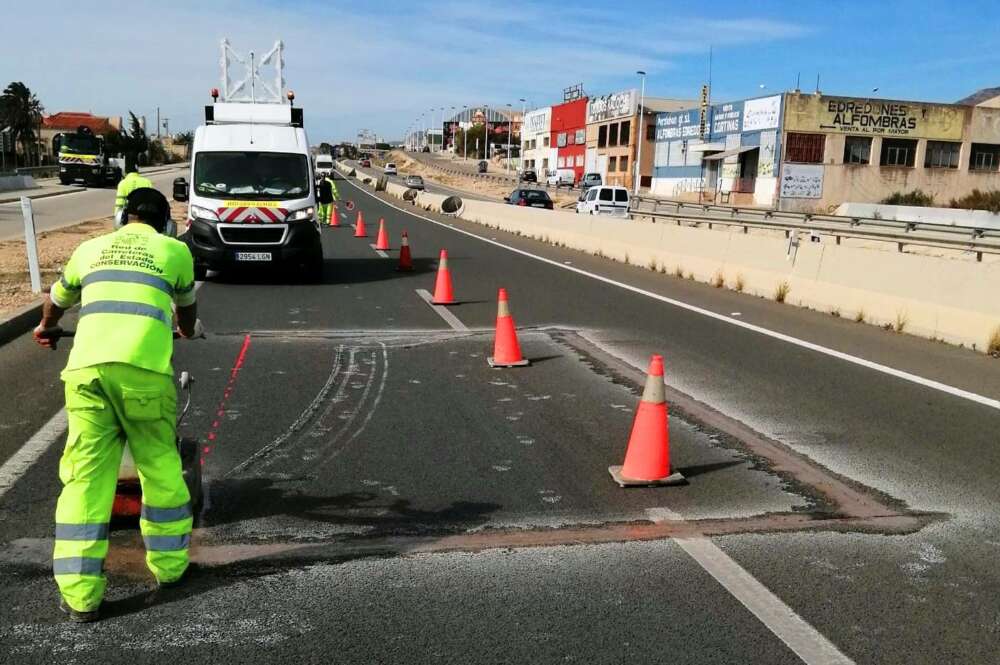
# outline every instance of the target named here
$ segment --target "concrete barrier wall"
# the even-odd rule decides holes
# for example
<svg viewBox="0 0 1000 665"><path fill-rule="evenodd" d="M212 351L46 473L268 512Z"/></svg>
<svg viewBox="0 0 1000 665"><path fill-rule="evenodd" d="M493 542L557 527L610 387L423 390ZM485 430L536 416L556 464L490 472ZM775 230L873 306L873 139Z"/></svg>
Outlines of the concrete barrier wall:
<svg viewBox="0 0 1000 665"><path fill-rule="evenodd" d="M811 243L806 236L789 256L787 239L780 233L744 234L741 229L709 229L663 223L576 215L570 212L537 210L466 199L461 218L635 265L674 274L680 272L702 282L714 282L720 275L729 289L741 282L743 292L773 299L781 283L789 285L785 302L853 318L862 313L866 322L902 328L905 332L985 350L1000 321L1000 262L985 262L884 251L829 242Z"/></svg>
<svg viewBox="0 0 1000 665"><path fill-rule="evenodd" d="M29 175L18 175L16 176L6 176L0 177L0 192L7 191L14 191L24 189L30 189L36 187L33 177Z"/></svg>
<svg viewBox="0 0 1000 665"><path fill-rule="evenodd" d="M861 316L868 323L901 327L904 332L946 341L985 351L990 338L1000 325L1000 261L978 263L974 260L904 253L828 242L812 243L805 235L793 250L781 231L744 234L740 227L693 227L639 219L626 220L600 216L585 216L562 210L549 211L467 199L457 216L473 222L643 267L713 283L721 277L726 287L774 300L780 285L787 284L786 303L855 318ZM418 207L439 212L445 197L421 192L417 197ZM403 198L395 187L390 193Z"/></svg>
<svg viewBox="0 0 1000 665"><path fill-rule="evenodd" d="M839 205L835 213L842 216L871 218L876 217L891 220L932 223L983 229L1000 229L1000 215L984 210L974 210L928 207L892 205L871 203L857 203L850 202Z"/></svg>

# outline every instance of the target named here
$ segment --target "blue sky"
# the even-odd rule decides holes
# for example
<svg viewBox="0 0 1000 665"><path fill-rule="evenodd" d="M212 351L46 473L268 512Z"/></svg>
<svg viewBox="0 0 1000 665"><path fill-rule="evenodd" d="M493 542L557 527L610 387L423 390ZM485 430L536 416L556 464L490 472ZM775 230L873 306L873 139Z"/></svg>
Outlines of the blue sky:
<svg viewBox="0 0 1000 665"><path fill-rule="evenodd" d="M581 81L590 94L603 94L638 85L637 69L648 71L647 95L694 99L708 75L708 45L713 45L713 99L720 101L791 89L800 73L803 89L813 90L819 73L821 90L830 94L869 95L877 86L879 97L952 102L982 87L1000 86L1000 3L995 0L755 0L608 2L480 2L226 0L110 1L95 5L76 1L20 3L0 47L0 83L21 79L39 94L48 111L85 110L108 115L125 115L129 108L152 119L158 104L173 130L193 128L219 79L219 40L227 36L237 49L265 52L278 37L286 42L286 78L305 111L311 141L352 138L362 126L395 138L431 107L513 103L523 96L535 107L560 101L562 88Z"/></svg>

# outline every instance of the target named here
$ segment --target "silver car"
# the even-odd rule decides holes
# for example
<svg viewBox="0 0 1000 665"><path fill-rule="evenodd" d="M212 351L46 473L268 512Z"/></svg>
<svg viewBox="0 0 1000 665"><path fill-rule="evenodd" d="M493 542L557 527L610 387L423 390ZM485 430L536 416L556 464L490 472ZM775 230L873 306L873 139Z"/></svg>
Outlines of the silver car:
<svg viewBox="0 0 1000 665"><path fill-rule="evenodd" d="M405 178L405 186L411 189L421 190L425 190L424 182L421 176L417 175L410 175Z"/></svg>

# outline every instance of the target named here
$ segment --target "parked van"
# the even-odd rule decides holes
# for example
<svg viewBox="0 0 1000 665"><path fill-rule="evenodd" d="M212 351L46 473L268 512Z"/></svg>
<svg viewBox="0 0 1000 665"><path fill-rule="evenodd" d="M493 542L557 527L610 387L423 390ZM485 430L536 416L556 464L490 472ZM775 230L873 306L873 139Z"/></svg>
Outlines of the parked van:
<svg viewBox="0 0 1000 665"><path fill-rule="evenodd" d="M579 199L576 208L578 214L605 215L623 218L629 218L630 195L627 188L618 186L595 186L587 190Z"/></svg>
<svg viewBox="0 0 1000 665"><path fill-rule="evenodd" d="M280 264L302 266L308 279L319 279L324 263L320 226L317 219L314 180L310 172L310 150L303 124L302 108L280 103L215 103L205 107L205 125L197 127L193 141L188 199L188 232L182 236L193 254L197 278L203 279L207 270L239 265L259 266Z"/></svg>
<svg viewBox="0 0 1000 665"><path fill-rule="evenodd" d="M573 169L560 169L548 171L546 179L546 185L553 186L558 189L560 186L573 187L575 183L575 173Z"/></svg>

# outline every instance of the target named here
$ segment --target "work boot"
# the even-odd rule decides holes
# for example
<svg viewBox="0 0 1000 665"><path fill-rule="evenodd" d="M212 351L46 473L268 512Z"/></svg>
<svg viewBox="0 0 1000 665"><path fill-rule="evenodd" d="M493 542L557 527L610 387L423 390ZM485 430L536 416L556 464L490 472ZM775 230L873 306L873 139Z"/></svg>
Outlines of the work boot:
<svg viewBox="0 0 1000 665"><path fill-rule="evenodd" d="M167 582L157 580L157 588L163 590L168 590L177 588L183 585L189 578L191 574L197 570L197 566L193 563L189 563L183 574L178 579Z"/></svg>
<svg viewBox="0 0 1000 665"><path fill-rule="evenodd" d="M68 619L72 622L77 623L88 623L100 620L99 609L83 612L75 610L68 606L64 599L60 599L59 607L62 612L68 615Z"/></svg>

